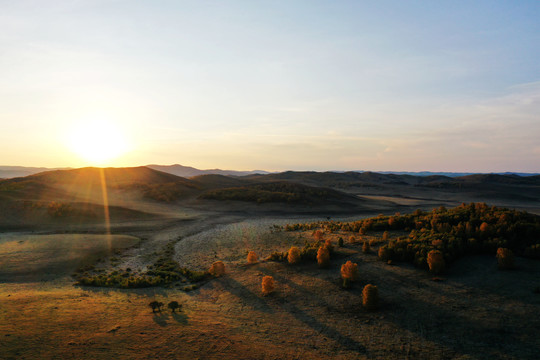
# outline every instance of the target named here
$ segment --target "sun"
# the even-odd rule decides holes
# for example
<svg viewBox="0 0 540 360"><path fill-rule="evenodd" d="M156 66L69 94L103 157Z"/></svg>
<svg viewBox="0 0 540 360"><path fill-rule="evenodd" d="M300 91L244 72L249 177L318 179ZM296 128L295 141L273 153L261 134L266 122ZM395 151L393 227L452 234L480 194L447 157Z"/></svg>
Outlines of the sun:
<svg viewBox="0 0 540 360"><path fill-rule="evenodd" d="M68 135L68 146L74 153L87 162L96 165L103 165L108 163L122 155L128 151L128 146L125 135L117 125L110 121L99 119L88 119L73 126Z"/></svg>

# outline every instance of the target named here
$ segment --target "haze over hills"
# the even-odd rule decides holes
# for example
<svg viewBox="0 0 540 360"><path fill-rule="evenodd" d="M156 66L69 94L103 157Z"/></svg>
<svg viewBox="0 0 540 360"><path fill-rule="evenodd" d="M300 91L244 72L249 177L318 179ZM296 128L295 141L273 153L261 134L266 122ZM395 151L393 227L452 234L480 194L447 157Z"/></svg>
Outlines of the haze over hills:
<svg viewBox="0 0 540 360"><path fill-rule="evenodd" d="M282 172L272 172L263 170L241 171L233 170L211 169L202 170L189 166L184 166L179 164L169 165L160 165L152 164L145 167L186 178L203 175L243 176L254 175L277 174ZM5 179L18 177L22 177L35 174L46 171L57 170L69 170L70 168L22 167L24 166L0 166L0 179ZM379 171L376 173L385 174L422 176L423 177L439 175L449 177L459 177L478 174L480 173L462 172L437 172L425 171L417 172L395 171ZM540 175L539 173L504 172L502 173L485 173L483 174L512 175L517 175L522 177ZM372 173L372 171L364 170L356 170L352 171L328 171L325 173ZM303 173L308 171L285 171L284 173L290 172Z"/></svg>
<svg viewBox="0 0 540 360"><path fill-rule="evenodd" d="M201 170L193 167L180 165L181 164L167 165L153 165L147 165L147 167L160 171L167 172L179 176L188 178L190 177L202 175L208 175L212 174L215 175L238 176L242 176L254 174L267 174L270 172L262 170L244 171L229 170L213 169Z"/></svg>

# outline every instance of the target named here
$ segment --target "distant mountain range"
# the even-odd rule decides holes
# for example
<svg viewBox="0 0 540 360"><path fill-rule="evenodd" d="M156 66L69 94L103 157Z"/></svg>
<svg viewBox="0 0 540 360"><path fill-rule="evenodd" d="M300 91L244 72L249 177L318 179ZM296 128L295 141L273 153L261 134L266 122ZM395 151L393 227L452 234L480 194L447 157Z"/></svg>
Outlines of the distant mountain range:
<svg viewBox="0 0 540 360"><path fill-rule="evenodd" d="M209 169L203 170L188 166L184 166L179 164L171 165L159 165L153 164L146 167L186 178L204 175L245 176L252 175L260 175L275 174L279 172L270 172L262 170L243 171L214 169ZM46 171L57 170L66 170L71 168L56 168L34 167L12 166L0 166L0 179L5 179L18 177L22 177L35 174ZM401 175L408 175L426 177L434 176L459 177L474 175L479 173L453 172L432 172L428 171L418 172L404 172L382 171L378 174ZM504 172L500 173L490 173L494 175L516 175L524 177L540 175L540 173L529 173ZM334 173L371 173L368 171L359 170L357 171L334 171Z"/></svg>

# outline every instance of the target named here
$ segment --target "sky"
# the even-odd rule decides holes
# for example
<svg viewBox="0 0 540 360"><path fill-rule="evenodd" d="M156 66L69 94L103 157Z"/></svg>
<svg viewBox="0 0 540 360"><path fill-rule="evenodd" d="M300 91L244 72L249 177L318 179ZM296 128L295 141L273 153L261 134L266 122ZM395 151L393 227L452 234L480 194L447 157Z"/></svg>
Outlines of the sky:
<svg viewBox="0 0 540 360"><path fill-rule="evenodd" d="M315 0L237 1L155 1L89 0L54 1L0 0L0 165L59 167L164 165L177 163L199 168L286 170L368 170L377 171L540 172L540 1L427 1L319 1Z"/></svg>

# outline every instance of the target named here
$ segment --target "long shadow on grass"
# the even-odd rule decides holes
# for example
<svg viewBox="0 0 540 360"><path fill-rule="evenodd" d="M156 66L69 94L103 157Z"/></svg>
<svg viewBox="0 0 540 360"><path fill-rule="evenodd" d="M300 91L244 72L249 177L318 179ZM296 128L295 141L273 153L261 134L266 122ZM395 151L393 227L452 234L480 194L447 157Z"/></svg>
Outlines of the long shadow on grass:
<svg viewBox="0 0 540 360"><path fill-rule="evenodd" d="M160 326L165 327L169 324L168 323L167 321L169 317L169 315L165 313L159 312L157 312L153 314L153 321Z"/></svg>
<svg viewBox="0 0 540 360"><path fill-rule="evenodd" d="M174 320L178 323L185 325L189 324L188 323L188 318L186 314L182 312L176 312L171 314L173 319Z"/></svg>
<svg viewBox="0 0 540 360"><path fill-rule="evenodd" d="M402 329L415 333L422 338L448 348L458 353L472 354L481 358L498 358L509 354L521 359L537 359L540 347L534 339L535 334L527 334L531 338L530 342L523 342L524 335L520 329L498 320L502 317L508 317L505 310L501 309L484 323L452 309L452 305L462 303L464 299L452 299L451 296L460 296L444 290L444 285L435 283L431 284L408 279L407 277L388 270L383 267L380 271L378 285L382 288L395 288L413 286L417 283L421 285L426 295L444 300L446 303L437 304L425 301L413 295L399 299L394 298L386 299L380 312L391 312L389 319Z"/></svg>
<svg viewBox="0 0 540 360"><path fill-rule="evenodd" d="M314 316L301 309L290 301L281 301L280 305L282 309L290 314L300 321L307 325L312 329L335 341L343 347L351 351L362 353L366 353L366 348L361 344L355 340L345 335L323 323ZM318 298L318 306L328 306L330 305L312 292L301 286L283 277L268 269L261 270L271 276L272 276L281 284L286 284L293 289L302 297L312 299L312 303Z"/></svg>
<svg viewBox="0 0 540 360"><path fill-rule="evenodd" d="M225 277L220 280L224 284L224 289L237 297L245 304L251 306L255 309L267 313L274 313L274 311L262 297L258 294L254 293L239 282L229 277Z"/></svg>
<svg viewBox="0 0 540 360"><path fill-rule="evenodd" d="M164 311L160 312L159 311L154 313L153 314L153 318L152 318L155 323L162 327L164 327L168 326L171 319L182 325L187 325L188 323L188 318L186 314L182 312L169 313Z"/></svg>

